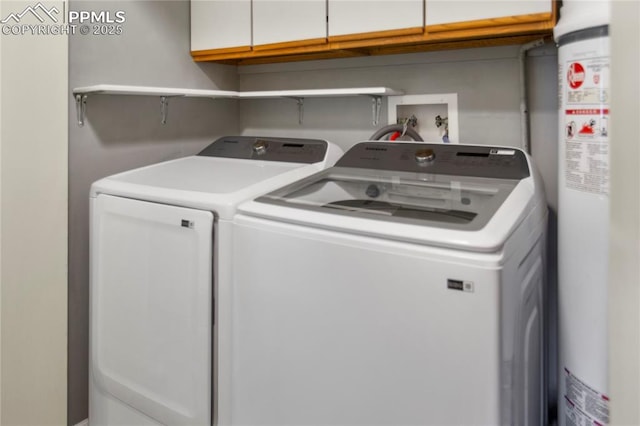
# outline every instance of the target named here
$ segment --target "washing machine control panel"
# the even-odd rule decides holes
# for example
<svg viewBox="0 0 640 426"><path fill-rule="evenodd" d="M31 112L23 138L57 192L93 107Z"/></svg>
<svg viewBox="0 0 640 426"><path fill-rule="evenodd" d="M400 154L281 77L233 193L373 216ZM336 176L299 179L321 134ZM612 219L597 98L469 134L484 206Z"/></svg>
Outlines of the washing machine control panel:
<svg viewBox="0 0 640 426"><path fill-rule="evenodd" d="M336 163L336 167L361 168L435 174L481 177L503 179L522 179L531 175L525 153L516 148L415 143L364 142L354 146Z"/></svg>
<svg viewBox="0 0 640 426"><path fill-rule="evenodd" d="M325 140L309 139L279 138L235 136L229 136L220 138L208 146L197 155L204 156L269 161L288 162L310 164L320 162L324 160L329 145Z"/></svg>

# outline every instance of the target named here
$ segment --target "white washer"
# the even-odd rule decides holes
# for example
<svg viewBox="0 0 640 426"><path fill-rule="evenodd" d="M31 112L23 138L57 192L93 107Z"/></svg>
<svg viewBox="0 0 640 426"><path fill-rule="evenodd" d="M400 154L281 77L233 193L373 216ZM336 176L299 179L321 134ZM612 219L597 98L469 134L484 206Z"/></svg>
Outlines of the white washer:
<svg viewBox="0 0 640 426"><path fill-rule="evenodd" d="M518 149L474 146L365 142L352 147L333 167L239 206L234 237L232 425L542 425L544 421L543 330L543 292L545 237L547 210L541 181L528 156Z"/></svg>
<svg viewBox="0 0 640 426"><path fill-rule="evenodd" d="M228 424L230 327L229 312L232 220L237 204L332 165L342 152L339 148L322 140L240 137L224 137L211 144L199 154L122 173L95 182L91 189L91 259L90 422L91 426L110 425L196 425Z"/></svg>

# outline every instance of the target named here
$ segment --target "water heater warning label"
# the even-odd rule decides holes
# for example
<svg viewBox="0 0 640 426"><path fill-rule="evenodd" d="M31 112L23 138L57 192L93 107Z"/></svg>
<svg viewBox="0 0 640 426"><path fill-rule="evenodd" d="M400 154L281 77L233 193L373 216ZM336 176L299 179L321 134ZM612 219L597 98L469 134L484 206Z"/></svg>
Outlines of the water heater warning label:
<svg viewBox="0 0 640 426"><path fill-rule="evenodd" d="M561 88L561 109L564 113L564 129L562 137L564 159L563 176L565 186L573 190L605 196L609 195L609 142L610 122L609 118L610 86L610 61L606 52L601 52L602 41L594 40L587 40L579 43L563 56L561 63L566 71Z"/></svg>
<svg viewBox="0 0 640 426"><path fill-rule="evenodd" d="M607 396L592 388L572 374L567 368L564 369L565 377L565 422L566 426L606 426L609 422L609 400Z"/></svg>

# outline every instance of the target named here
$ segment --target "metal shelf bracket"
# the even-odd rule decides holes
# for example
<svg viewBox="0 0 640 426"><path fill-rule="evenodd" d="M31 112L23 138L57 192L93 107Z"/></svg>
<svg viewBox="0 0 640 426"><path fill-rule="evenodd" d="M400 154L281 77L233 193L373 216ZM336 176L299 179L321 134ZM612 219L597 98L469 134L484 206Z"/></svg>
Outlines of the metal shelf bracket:
<svg viewBox="0 0 640 426"><path fill-rule="evenodd" d="M77 117L78 126L82 127L84 124L86 109L88 95L84 94L75 94L76 107Z"/></svg>
<svg viewBox="0 0 640 426"><path fill-rule="evenodd" d="M296 98L296 100L298 108L298 122L301 126L303 124L304 114L304 98Z"/></svg>
<svg viewBox="0 0 640 426"><path fill-rule="evenodd" d="M371 96L372 100L372 122L374 126L378 125L380 117L380 113L382 101L382 97L373 95Z"/></svg>
<svg viewBox="0 0 640 426"><path fill-rule="evenodd" d="M160 111L161 115L161 124L165 125L167 121L168 109L168 97L164 96L161 96L160 99L161 103L161 107Z"/></svg>
<svg viewBox="0 0 640 426"><path fill-rule="evenodd" d="M302 125L303 124L304 114L304 97L289 97L287 98L292 99L297 102L298 110L298 124Z"/></svg>

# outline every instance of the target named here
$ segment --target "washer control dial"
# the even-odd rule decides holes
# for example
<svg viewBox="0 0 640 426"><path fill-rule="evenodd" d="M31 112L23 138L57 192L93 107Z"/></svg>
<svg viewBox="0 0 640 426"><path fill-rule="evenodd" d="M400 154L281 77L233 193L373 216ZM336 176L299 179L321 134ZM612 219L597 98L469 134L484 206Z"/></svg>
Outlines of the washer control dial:
<svg viewBox="0 0 640 426"><path fill-rule="evenodd" d="M431 149L427 148L425 149L420 149L415 152L415 160L420 164L430 163L430 162L434 161L435 157L435 152Z"/></svg>
<svg viewBox="0 0 640 426"><path fill-rule="evenodd" d="M257 140L253 145L253 151L258 155L263 155L265 154L267 150L268 144L267 142L262 140Z"/></svg>

